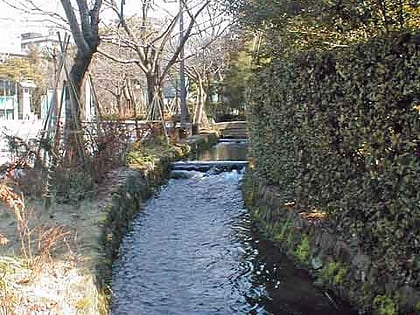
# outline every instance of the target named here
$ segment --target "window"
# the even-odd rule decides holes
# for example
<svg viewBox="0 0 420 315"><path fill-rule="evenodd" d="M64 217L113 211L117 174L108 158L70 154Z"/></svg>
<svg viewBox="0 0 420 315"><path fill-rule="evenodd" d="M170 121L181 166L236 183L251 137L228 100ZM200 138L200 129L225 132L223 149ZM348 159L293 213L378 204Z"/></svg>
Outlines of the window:
<svg viewBox="0 0 420 315"><path fill-rule="evenodd" d="M10 109L6 110L6 119L9 120L13 120L14 118L14 111L13 109Z"/></svg>

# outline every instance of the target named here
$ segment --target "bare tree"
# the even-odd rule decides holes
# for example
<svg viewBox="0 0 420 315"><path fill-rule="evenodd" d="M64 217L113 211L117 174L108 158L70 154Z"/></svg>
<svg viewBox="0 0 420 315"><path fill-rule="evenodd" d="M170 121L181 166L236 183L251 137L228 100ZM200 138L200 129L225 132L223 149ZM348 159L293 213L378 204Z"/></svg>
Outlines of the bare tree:
<svg viewBox="0 0 420 315"><path fill-rule="evenodd" d="M189 43L187 49L190 53L186 65L187 74L191 82L195 84L196 92L196 99L193 118L193 123L203 127L208 124L205 106L208 102L209 92L214 82L222 80L222 75L227 63L228 53L228 41L225 35L231 24L226 18L219 5L206 7L205 21L197 25L197 35Z"/></svg>
<svg viewBox="0 0 420 315"><path fill-rule="evenodd" d="M61 16L60 13L46 10L35 0L19 0L15 1L1 0L13 8L42 18L42 20L63 25L63 22L67 23L73 37L76 48L72 65L70 70L66 70L68 78L68 98L66 102L66 124L65 128L68 132L66 142L68 146L67 150L70 158L77 156L80 151L77 147L81 143L80 130L80 123L82 88L85 76L93 56L96 51L100 41L99 32L100 13L102 5L102 0L97 0L91 1L89 5L87 0L60 0L65 16Z"/></svg>
<svg viewBox="0 0 420 315"><path fill-rule="evenodd" d="M78 148L81 142L81 137L79 136L80 126L80 121L82 89L84 79L93 56L96 51L100 41L99 36L99 16L102 4L102 0L94 0L90 8L86 0L76 0L77 7L74 7L71 0L60 0L62 5L77 49L69 75L69 98L66 102L66 111L67 115L66 124L67 135L68 153L69 151L68 159L77 161L80 151Z"/></svg>
<svg viewBox="0 0 420 315"><path fill-rule="evenodd" d="M190 37L195 23L197 19L202 12L209 4L210 0L205 1L191 7L188 6L185 0L181 0L185 12L179 12L165 23L161 20L154 20L148 16L151 8L150 0L141 0L142 12L140 17L140 21L135 19L126 19L122 10L123 6L124 0L118 5L115 0L104 0L118 17L119 23L123 30L123 33L119 32L113 35L110 40L131 50L135 53L136 57L131 59L122 59L114 55L101 51L102 54L115 61L123 63L135 63L146 76L148 101L150 107L154 101L162 99L162 86L170 70L179 60L180 55L187 41ZM184 33L178 38L175 32L175 28L180 18L183 13L188 13L189 21ZM158 24L165 24L163 28Z"/></svg>
<svg viewBox="0 0 420 315"><path fill-rule="evenodd" d="M145 85L144 79L138 75L138 68L133 64L123 64L114 62L100 54L96 54L92 63L90 71L96 88L102 92L97 94L98 101L101 105L101 111L103 115L108 116L122 118L143 117L147 114L142 89ZM119 49L118 53L120 57L129 59L132 52L126 49ZM116 49L114 46L106 43L102 43L100 49L109 53Z"/></svg>

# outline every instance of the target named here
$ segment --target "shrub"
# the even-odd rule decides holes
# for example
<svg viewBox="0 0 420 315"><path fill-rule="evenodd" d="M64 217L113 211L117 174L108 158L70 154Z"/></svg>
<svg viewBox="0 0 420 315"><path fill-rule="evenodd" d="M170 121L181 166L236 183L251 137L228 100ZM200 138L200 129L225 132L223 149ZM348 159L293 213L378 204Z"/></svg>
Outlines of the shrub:
<svg viewBox="0 0 420 315"><path fill-rule="evenodd" d="M257 71L253 79L251 98L248 107L248 119L252 146L251 153L258 174L279 186L284 193L284 198L296 202L300 208L311 207L327 211L330 222L343 240L356 240L401 284L405 282L415 287L420 287L420 278L405 276L420 271L412 256L418 251L420 218L419 192L420 180L420 122L419 115L420 93L420 34L403 33L375 39L367 43L326 52L310 52L288 59L277 57Z"/></svg>
<svg viewBox="0 0 420 315"><path fill-rule="evenodd" d="M396 305L392 299L390 297L386 296L379 295L375 297L374 301L374 305L376 309L380 315L393 315L398 314L398 310Z"/></svg>

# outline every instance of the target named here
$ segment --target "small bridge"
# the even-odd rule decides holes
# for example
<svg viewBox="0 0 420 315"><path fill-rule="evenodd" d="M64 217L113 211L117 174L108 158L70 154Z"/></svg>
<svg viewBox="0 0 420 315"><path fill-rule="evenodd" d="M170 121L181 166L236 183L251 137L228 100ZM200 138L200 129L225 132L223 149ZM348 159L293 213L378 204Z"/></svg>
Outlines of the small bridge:
<svg viewBox="0 0 420 315"><path fill-rule="evenodd" d="M215 123L214 125L214 129L219 132L221 138L224 139L247 139L248 137L247 121L233 121L231 122L223 122Z"/></svg>

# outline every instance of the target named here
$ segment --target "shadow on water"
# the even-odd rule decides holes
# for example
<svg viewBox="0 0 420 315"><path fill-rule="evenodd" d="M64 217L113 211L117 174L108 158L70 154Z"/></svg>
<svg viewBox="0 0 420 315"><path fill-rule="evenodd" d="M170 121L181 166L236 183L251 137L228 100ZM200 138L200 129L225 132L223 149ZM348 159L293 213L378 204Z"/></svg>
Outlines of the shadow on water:
<svg viewBox="0 0 420 315"><path fill-rule="evenodd" d="M252 246L255 250L252 257L248 258L252 263L254 269L253 280L253 288L260 288L259 292L263 292L263 294L248 297L248 303L256 307L260 307L265 311L261 314L312 314L316 315L331 314L356 314L348 304L325 292L313 286L311 279L306 271L296 268L292 262L275 246L273 242L267 240L254 228L252 228Z"/></svg>
<svg viewBox="0 0 420 315"><path fill-rule="evenodd" d="M242 175L235 171L211 175L192 171L187 178L171 180L145 207L132 223L132 230L123 241L120 259L115 263L113 275L113 297L112 314L250 314L303 314L314 315L355 314L349 307L335 299L335 305L327 298L324 292L313 286L309 277L304 271L295 268L273 243L263 238L252 224L248 212L244 207L240 185ZM240 156L236 155L230 158L235 161ZM213 158L215 153L208 153Z"/></svg>

